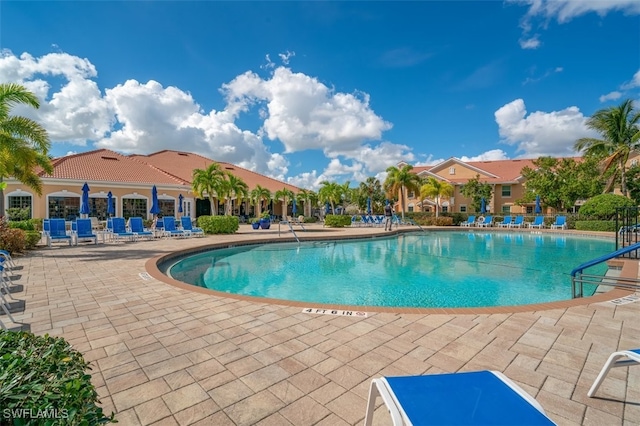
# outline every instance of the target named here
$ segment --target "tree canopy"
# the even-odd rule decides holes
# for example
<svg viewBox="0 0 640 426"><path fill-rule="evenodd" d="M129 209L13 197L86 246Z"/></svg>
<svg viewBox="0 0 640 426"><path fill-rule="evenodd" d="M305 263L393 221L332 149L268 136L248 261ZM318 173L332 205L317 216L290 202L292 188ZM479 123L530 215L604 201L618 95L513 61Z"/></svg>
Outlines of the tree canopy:
<svg viewBox="0 0 640 426"><path fill-rule="evenodd" d="M419 192L421 181L420 177L416 174L412 172L413 166L409 165L405 165L401 168L393 166L387 168L387 177L384 183L385 192L389 199L395 200L399 193L400 196L400 206L403 220L406 207L405 198L405 191Z"/></svg>
<svg viewBox="0 0 640 426"><path fill-rule="evenodd" d="M478 174L461 187L461 194L465 197L471 200L472 211L479 212L481 207L481 203L483 198L488 202L491 198L493 191L492 186L485 182L480 182L480 175Z"/></svg>

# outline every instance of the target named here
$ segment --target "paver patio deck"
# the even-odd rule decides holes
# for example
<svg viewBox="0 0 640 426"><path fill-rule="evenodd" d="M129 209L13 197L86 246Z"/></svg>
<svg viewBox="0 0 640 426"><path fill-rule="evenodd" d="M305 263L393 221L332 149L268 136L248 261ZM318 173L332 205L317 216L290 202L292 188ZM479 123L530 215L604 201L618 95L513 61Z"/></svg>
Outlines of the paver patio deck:
<svg viewBox="0 0 640 426"><path fill-rule="evenodd" d="M243 224L239 233L230 236L78 245L39 249L17 259L24 291L13 296L26 302L25 312L13 316L30 326L32 332L64 337L92 363L92 378L106 413L115 412L120 425L354 425L363 423L370 379L384 375L410 375L488 369L502 371L538 400L555 423L562 425L640 425L640 368L613 369L598 392L598 398L588 398L586 393L610 352L640 346L640 302L618 305L607 301L553 309L498 313L436 314L397 312L370 312L366 318L303 314L301 305L244 300L179 288L145 274L149 259L176 251L215 243L292 238L291 234L254 230ZM301 235L335 237L385 232L375 228L332 230L315 225ZM383 407L377 408L375 424L384 424L389 419Z"/></svg>

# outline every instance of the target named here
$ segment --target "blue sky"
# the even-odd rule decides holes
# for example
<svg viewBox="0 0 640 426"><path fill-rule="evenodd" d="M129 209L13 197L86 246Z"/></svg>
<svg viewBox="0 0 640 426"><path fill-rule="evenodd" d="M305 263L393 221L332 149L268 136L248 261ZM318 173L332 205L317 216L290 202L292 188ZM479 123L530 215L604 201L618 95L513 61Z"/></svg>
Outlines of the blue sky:
<svg viewBox="0 0 640 426"><path fill-rule="evenodd" d="M576 155L572 147L577 138L593 135L584 123L593 112L631 99L640 100L640 2L629 0L590 1L578 0L531 0L523 1L326 2L112 1L0 1L0 82L23 83L43 100L38 112L17 108L13 112L39 119L49 132L55 157L102 147L125 153L149 153L164 149L192 151L216 160L231 162L304 188L317 189L322 180L359 182L372 175L384 179L384 169L402 160L416 165L433 164L450 157L477 160Z"/></svg>

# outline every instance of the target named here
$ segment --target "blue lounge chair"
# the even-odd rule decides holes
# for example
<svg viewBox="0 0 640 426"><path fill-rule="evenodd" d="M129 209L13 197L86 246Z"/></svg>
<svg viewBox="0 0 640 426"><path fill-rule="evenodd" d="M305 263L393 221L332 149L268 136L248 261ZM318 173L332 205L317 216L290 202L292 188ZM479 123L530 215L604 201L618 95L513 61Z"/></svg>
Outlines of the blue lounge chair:
<svg viewBox="0 0 640 426"><path fill-rule="evenodd" d="M499 227L510 227L512 223L512 216L505 216L502 222L497 223Z"/></svg>
<svg viewBox="0 0 640 426"><path fill-rule="evenodd" d="M492 215L488 215L483 218L482 217L476 222L476 226L479 227L489 227L493 226L493 217ZM482 221L479 220L482 218Z"/></svg>
<svg viewBox="0 0 640 426"><path fill-rule="evenodd" d="M523 226L524 222L524 216L520 215L518 215L509 226L509 227L513 228L518 227L516 228L520 228Z"/></svg>
<svg viewBox="0 0 640 426"><path fill-rule="evenodd" d="M609 357L587 394L589 397L593 397L595 393L611 368L622 367L626 367L640 365L640 349L632 349L630 350L625 350L612 353Z"/></svg>
<svg viewBox="0 0 640 426"><path fill-rule="evenodd" d="M163 234L164 236L173 237L183 237L187 236L185 232L181 230L178 230L175 224L175 217L164 217L163 220L164 229Z"/></svg>
<svg viewBox="0 0 640 426"><path fill-rule="evenodd" d="M93 233L91 219L76 219L72 234L74 241L74 245L77 245L79 240L93 240L96 245L98 240L97 235Z"/></svg>
<svg viewBox="0 0 640 426"><path fill-rule="evenodd" d="M126 226L125 219L121 217L117 217L111 218L112 230L111 234L114 240L117 241L121 238L126 238L124 239L132 240L135 238L135 234L127 230Z"/></svg>
<svg viewBox="0 0 640 426"><path fill-rule="evenodd" d="M191 236L193 235L200 236L204 236L205 234L203 229L198 227L193 227L192 221L190 217L186 216L182 216L181 219L182 230L186 233L187 233Z"/></svg>
<svg viewBox="0 0 640 426"><path fill-rule="evenodd" d="M446 425L498 425L551 425L555 424L546 414L540 404L530 395L504 375L494 371L476 371L459 373L416 376L385 377L374 379L371 384L365 419L365 426L371 426L377 397L381 396L391 416L394 425Z"/></svg>
<svg viewBox="0 0 640 426"><path fill-rule="evenodd" d="M467 221L465 221L460 223L460 226L469 227L474 226L476 221L476 216L474 215L469 215Z"/></svg>
<svg viewBox="0 0 640 426"><path fill-rule="evenodd" d="M542 216L536 216L534 220L534 222L528 223L528 228L537 228L541 229L545 227L544 222L544 217Z"/></svg>
<svg viewBox="0 0 640 426"><path fill-rule="evenodd" d="M566 216L557 216L556 219L555 223L552 224L550 228L553 229L567 229L566 218Z"/></svg>
<svg viewBox="0 0 640 426"><path fill-rule="evenodd" d="M135 238L144 237L148 239L154 238L154 233L144 228L143 221L141 217L129 217L129 227L130 231L134 234Z"/></svg>
<svg viewBox="0 0 640 426"><path fill-rule="evenodd" d="M53 241L68 241L68 245L72 245L72 237L67 233L66 228L66 223L64 219L49 219L48 222L49 231L45 235L47 240L47 244L50 248Z"/></svg>

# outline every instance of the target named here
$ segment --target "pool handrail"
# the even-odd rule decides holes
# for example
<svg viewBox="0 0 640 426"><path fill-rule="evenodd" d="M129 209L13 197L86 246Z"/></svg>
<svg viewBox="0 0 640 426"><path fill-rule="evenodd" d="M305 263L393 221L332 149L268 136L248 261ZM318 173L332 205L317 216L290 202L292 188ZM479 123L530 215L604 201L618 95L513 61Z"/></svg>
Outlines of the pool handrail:
<svg viewBox="0 0 640 426"><path fill-rule="evenodd" d="M578 273L581 276L593 278L595 276L587 275L583 275L584 269L588 268L633 251L640 250L640 243L636 243L636 244L625 247L586 262L573 269L570 274L572 278L572 298L581 297L583 294L582 289L583 279L577 277ZM600 282L600 284L615 286L619 286L636 288L640 287L638 280L624 278L622 281L626 283L614 282L610 283ZM578 280L580 283L581 289L580 293L576 295L575 287Z"/></svg>

